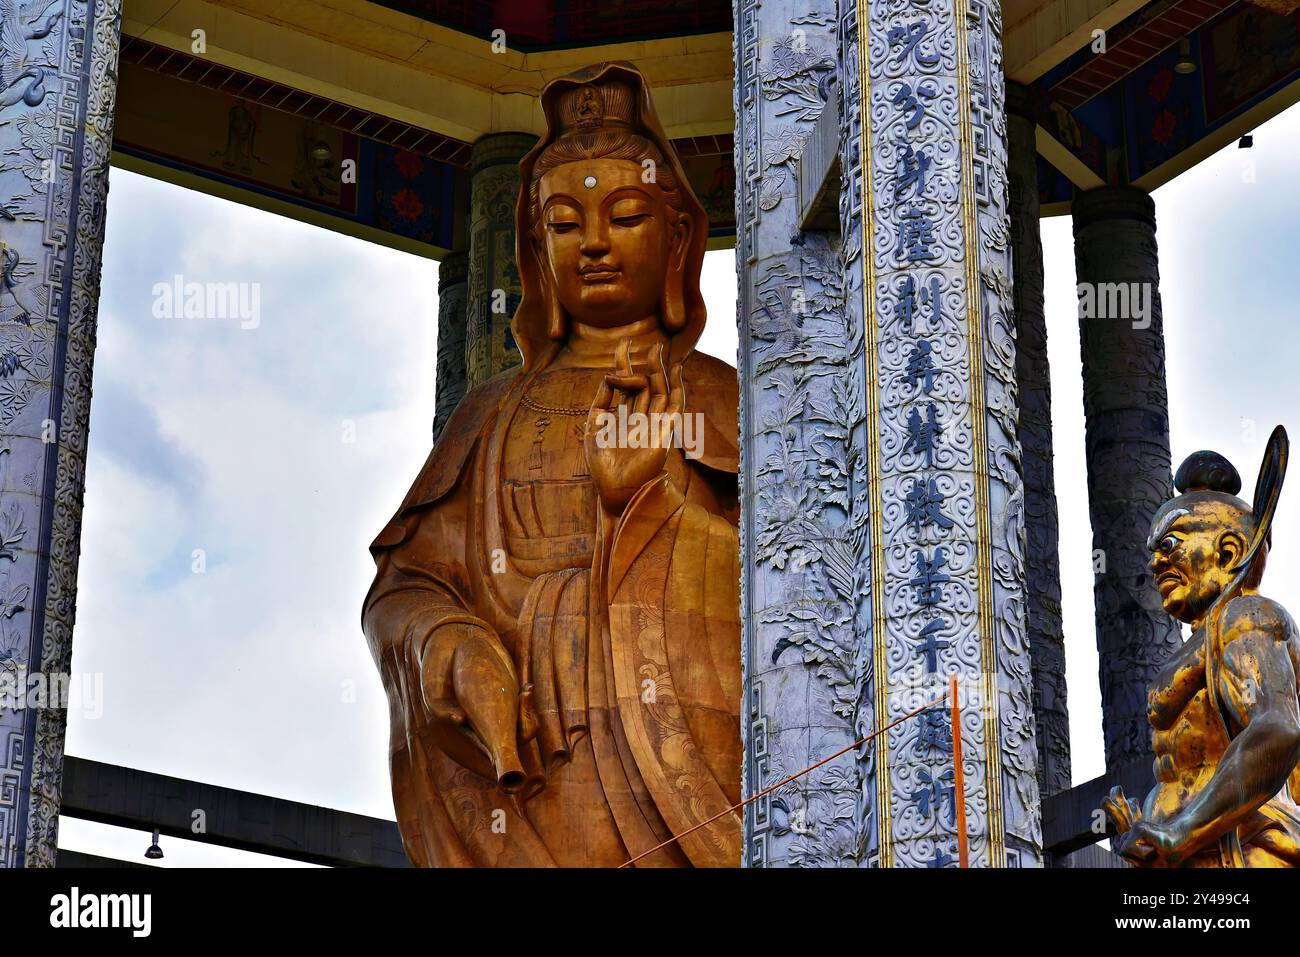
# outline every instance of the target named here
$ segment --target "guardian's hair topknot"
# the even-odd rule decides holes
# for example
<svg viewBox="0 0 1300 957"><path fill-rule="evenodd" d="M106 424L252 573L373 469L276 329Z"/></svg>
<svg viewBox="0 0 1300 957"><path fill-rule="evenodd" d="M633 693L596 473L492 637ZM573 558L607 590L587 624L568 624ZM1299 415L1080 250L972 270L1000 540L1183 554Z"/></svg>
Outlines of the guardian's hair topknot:
<svg viewBox="0 0 1300 957"><path fill-rule="evenodd" d="M1222 455L1214 451L1202 450L1193 453L1186 458L1178 469L1174 479L1175 487L1182 493L1193 491L1211 491L1237 495L1241 490L1242 482L1239 474L1233 465Z"/></svg>

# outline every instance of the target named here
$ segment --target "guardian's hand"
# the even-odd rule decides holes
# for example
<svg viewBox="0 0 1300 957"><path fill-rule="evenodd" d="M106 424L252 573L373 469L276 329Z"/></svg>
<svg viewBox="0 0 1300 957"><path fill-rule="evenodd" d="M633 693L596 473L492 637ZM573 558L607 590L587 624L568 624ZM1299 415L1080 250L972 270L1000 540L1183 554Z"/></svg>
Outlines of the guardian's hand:
<svg viewBox="0 0 1300 957"><path fill-rule="evenodd" d="M1151 821L1142 820L1134 823L1133 827L1115 841L1112 846L1116 853L1137 865L1172 865L1178 863L1183 837L1177 828L1169 824L1157 824Z"/></svg>
<svg viewBox="0 0 1300 957"><path fill-rule="evenodd" d="M1115 835L1125 835L1142 817L1141 808L1134 801L1127 799L1121 786L1114 786L1110 792L1107 798L1103 799L1101 807L1105 812L1112 825Z"/></svg>

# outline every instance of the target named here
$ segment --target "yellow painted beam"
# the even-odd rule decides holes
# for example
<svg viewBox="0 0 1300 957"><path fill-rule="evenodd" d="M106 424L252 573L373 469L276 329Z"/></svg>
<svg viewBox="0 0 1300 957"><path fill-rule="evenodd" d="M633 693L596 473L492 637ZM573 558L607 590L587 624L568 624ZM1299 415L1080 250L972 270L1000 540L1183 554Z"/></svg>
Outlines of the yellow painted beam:
<svg viewBox="0 0 1300 957"><path fill-rule="evenodd" d="M516 130L540 133L543 125L536 97L548 79L593 62L622 58L636 63L648 77L670 137L729 133L733 127L731 33L648 40L525 54L508 48L494 53L490 37L478 38L360 0L125 0L124 33L316 94L469 142L487 133ZM199 55L194 49L194 30L202 30L206 49Z"/></svg>
<svg viewBox="0 0 1300 957"><path fill-rule="evenodd" d="M1092 43L1094 30L1109 30L1147 4L1147 0L1045 0L1026 10L1018 4L1021 19L1014 23L1004 23L1003 40L1005 71L1008 78L1026 84L1035 80L1076 52ZM1009 0L1003 4L1005 12L1011 5Z"/></svg>
<svg viewBox="0 0 1300 957"><path fill-rule="evenodd" d="M731 33L646 40L528 53L508 48L494 53L491 37L475 37L363 0L125 0L123 31L173 49L192 52L193 30L204 30L207 59L468 142L493 131L542 131L537 95L549 79L595 61L625 58L638 64L648 78L670 137L729 133L733 129ZM1091 41L1093 29L1109 29L1143 5L1143 0L1005 0L1004 52L1008 77L1028 83Z"/></svg>

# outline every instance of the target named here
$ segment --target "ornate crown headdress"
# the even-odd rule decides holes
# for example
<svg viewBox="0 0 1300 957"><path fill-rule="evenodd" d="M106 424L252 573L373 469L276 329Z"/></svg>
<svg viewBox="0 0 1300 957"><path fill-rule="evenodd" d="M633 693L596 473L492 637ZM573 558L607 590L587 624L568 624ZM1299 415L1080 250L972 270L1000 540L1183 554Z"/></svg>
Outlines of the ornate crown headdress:
<svg viewBox="0 0 1300 957"><path fill-rule="evenodd" d="M637 125L637 105L635 92L629 84L615 79L608 79L598 84L587 84L561 93L556 108L559 136L618 127L631 129Z"/></svg>

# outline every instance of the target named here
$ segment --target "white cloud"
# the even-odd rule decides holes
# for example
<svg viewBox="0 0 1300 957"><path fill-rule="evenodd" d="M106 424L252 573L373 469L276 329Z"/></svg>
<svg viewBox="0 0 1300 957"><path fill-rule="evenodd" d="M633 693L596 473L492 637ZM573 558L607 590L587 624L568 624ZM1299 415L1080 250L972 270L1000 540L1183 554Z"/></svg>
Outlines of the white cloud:
<svg viewBox="0 0 1300 957"><path fill-rule="evenodd" d="M96 391L114 399L92 406L75 668L105 674L105 713L98 721L71 716L68 751L103 760L376 815L389 815L386 704L359 627L360 605L374 568L365 547L402 498L427 453L433 405L436 274L433 263L114 170L96 368ZM193 280L260 282L263 287L263 321L255 330L216 320L158 320L149 311L152 286L178 272ZM191 573L193 549L206 550L206 574ZM343 681L356 682L357 703L343 702ZM344 420L354 425L355 442L345 442Z"/></svg>

